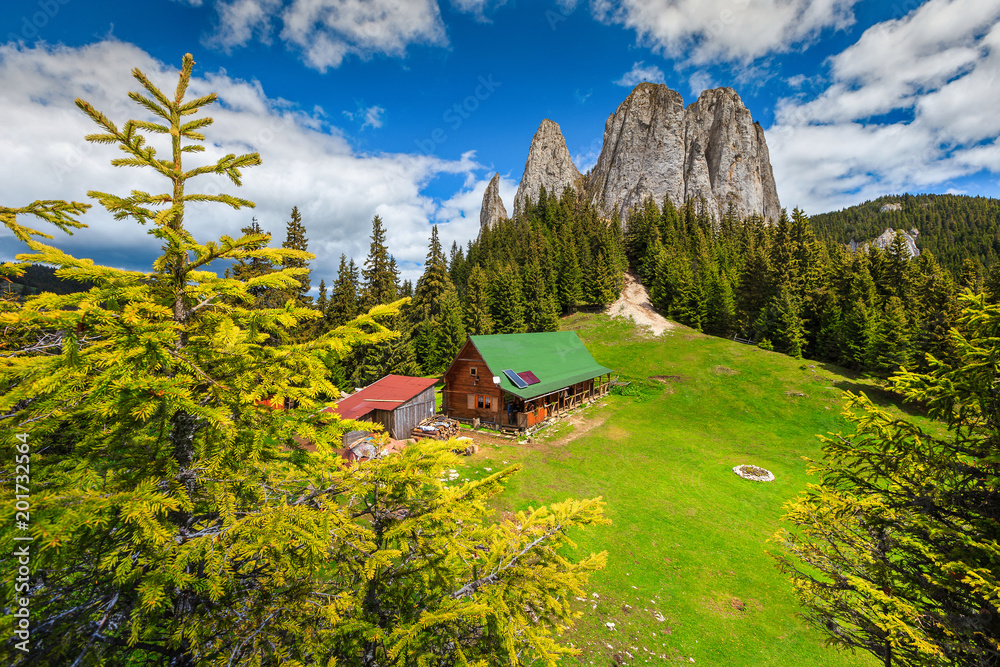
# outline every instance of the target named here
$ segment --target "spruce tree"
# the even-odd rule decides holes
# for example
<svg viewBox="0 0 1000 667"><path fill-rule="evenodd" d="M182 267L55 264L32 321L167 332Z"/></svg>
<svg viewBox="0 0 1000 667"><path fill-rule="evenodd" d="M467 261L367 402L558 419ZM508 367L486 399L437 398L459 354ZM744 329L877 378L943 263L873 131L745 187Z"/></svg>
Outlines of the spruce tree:
<svg viewBox="0 0 1000 667"><path fill-rule="evenodd" d="M557 307L554 299L548 292L547 286L540 266L537 261L532 261L525 268L522 282L526 307L525 321L528 332L558 331L558 316Z"/></svg>
<svg viewBox="0 0 1000 667"><path fill-rule="evenodd" d="M902 300L894 295L887 300L877 319L873 331L868 364L875 371L886 376L892 375L903 367L912 367L913 350L912 345L912 335Z"/></svg>
<svg viewBox="0 0 1000 667"><path fill-rule="evenodd" d="M286 268L292 269L299 284L289 293L290 297L295 299L297 305L302 306L312 305L312 298L308 296L311 283L309 272L309 260L300 258L288 258ZM282 244L283 248L304 252L308 252L308 240L306 236L306 229L302 221L297 206L293 206L290 216L290 220L286 223L286 238Z"/></svg>
<svg viewBox="0 0 1000 667"><path fill-rule="evenodd" d="M276 272L276 265L265 256L249 256L244 258L240 258L232 265L231 274L234 279L245 282ZM276 308L282 306L286 299L283 291L269 286L265 283L254 281L249 288L250 294L254 296L253 308ZM256 218L252 218L251 224L240 229L244 237L250 237L248 248L256 250L266 248L271 239L271 235L263 231Z"/></svg>
<svg viewBox="0 0 1000 667"><path fill-rule="evenodd" d="M385 332L364 333L395 310L387 305L306 344L282 344L319 313L293 304L255 310L252 288L295 289L298 275L286 268L244 281L207 271L212 263L264 258L277 265L311 257L302 251L261 247L259 234L200 243L191 231L200 227L188 200L250 208L253 202L230 195L193 192L192 180L207 173L228 176L238 187L244 169L260 164L259 155L227 155L205 165L185 165L185 157L202 149L210 119L198 115L216 96L185 99L195 61L186 55L175 93L167 95L135 69L142 91L130 95L154 121L128 121L121 127L81 99L76 103L101 129L88 139L124 149L114 165L146 168L165 178L167 195L132 192L127 196L90 192L111 215L140 222L162 245L162 254L147 273L98 266L33 239L21 260L56 265L62 278L87 278L95 287L69 295L42 294L4 315L4 324L20 332L38 327L61 332L56 349L20 349L4 357L0 412L5 457L24 456L32 475L31 550L31 662L37 664L184 665L207 664L483 664L553 662L576 652L554 640L572 619L569 602L605 558L602 554L566 559L575 526L604 523L600 500L570 501L519 514L513 522L495 523L484 510L515 470L511 468L477 481L445 486L440 480L455 463L454 442L414 445L399 455L367 463L363 473L343 467L335 453L346 425L321 409L323 396L336 394L320 357L385 339ZM4 616L0 661L11 664L26 657L16 646L12 613ZM169 159L159 157L148 135L170 136ZM3 223L24 236L31 233L6 208ZM6 576L1 585L5 601L15 599L15 581ZM267 398L294 406L279 412L258 405ZM317 451L298 451L295 437L311 440ZM48 211L69 213L69 203L53 205ZM280 342L272 348L261 343L273 335Z"/></svg>
<svg viewBox="0 0 1000 667"><path fill-rule="evenodd" d="M731 286L725 276L720 274L716 271L712 271L707 282L706 295L706 312L704 328L705 333L713 335L727 337L732 335L735 325L735 313L734 300Z"/></svg>
<svg viewBox="0 0 1000 667"><path fill-rule="evenodd" d="M395 261L389 254L385 241L385 232L381 218L377 214L373 219L370 249L361 272L362 282L360 305L362 310L367 310L374 306L394 302L397 298L397 286L398 272L396 268Z"/></svg>
<svg viewBox="0 0 1000 667"><path fill-rule="evenodd" d="M359 312L358 277L357 270L352 259L348 265L346 254L341 254L337 277L334 283L327 308L325 312L325 318L332 327L340 326L356 317Z"/></svg>
<svg viewBox="0 0 1000 667"><path fill-rule="evenodd" d="M485 271L478 264L472 267L469 277L465 295L464 326L469 335L489 335L493 333L493 322L490 310L490 287Z"/></svg>
<svg viewBox="0 0 1000 667"><path fill-rule="evenodd" d="M771 273L771 264L765 249L761 243L752 241L745 255L745 259L738 280L738 287L736 300L737 324L741 330L756 337L753 330L760 313L772 296L772 287L768 279Z"/></svg>
<svg viewBox="0 0 1000 667"><path fill-rule="evenodd" d="M606 251L602 248L597 251L593 262L588 270L584 288L584 297L589 304L604 306L613 302L618 298L621 288L621 278Z"/></svg>
<svg viewBox="0 0 1000 667"><path fill-rule="evenodd" d="M118 147L126 155L112 161L115 166L143 167L165 178L168 195L133 192L126 197L95 191L88 193L114 217L139 222L162 244L162 253L148 273L99 266L33 240L22 259L59 267L58 275L91 280L93 289L69 295L42 294L8 317L8 326L61 330L58 353L23 351L6 357L0 392L0 419L7 434L30 429L33 496L32 610L42 622L32 627L32 661L42 664L190 664L216 660L327 659L331 650L318 638L343 617L326 602L334 589L318 564L331 558L331 510L345 487L328 475L337 465L328 448L343 429L316 416L319 396L336 394L317 355L378 337L355 330L334 332L305 345L281 344L317 314L312 308L257 308L255 289L287 290L299 283L289 268L243 278L222 278L205 269L218 259L248 266L255 257L274 265L310 258L304 251L266 248L266 236L256 233L201 243L193 235L187 200L251 208L253 202L230 195L192 192L192 180L206 174L223 174L239 187L243 170L261 163L258 154L227 155L205 165L184 167L184 157L202 148L210 118L197 116L216 96L185 100L194 60L186 54L175 94L165 95L139 70L132 70L143 91L129 94L154 120L116 123L81 99L76 103L101 129L88 140ZM281 446L295 434L315 440L321 452L290 468ZM266 398L293 400L303 408L279 413L255 405ZM146 141L149 135L171 136L166 160ZM10 643L0 646L3 661L14 661ZM75 435L70 443L56 445L68 430ZM13 594L12 582L4 582L4 595Z"/></svg>
<svg viewBox="0 0 1000 667"><path fill-rule="evenodd" d="M407 309L413 331L414 344L418 362L425 373L430 375L442 373L454 358L465 339L461 308L456 290L449 277L447 264L439 239L437 225L432 230L424 272L418 280L413 298Z"/></svg>
<svg viewBox="0 0 1000 667"><path fill-rule="evenodd" d="M557 278L557 295L560 308L564 314L574 309L582 297L582 276L573 239L563 235L561 245Z"/></svg>
<svg viewBox="0 0 1000 667"><path fill-rule="evenodd" d="M951 364L932 364L929 373L903 372L888 381L891 389L930 414L932 429L888 413L863 395L849 395L848 414L853 430L824 440L824 459L812 463L819 480L788 505L784 519L792 528L776 536L783 552L778 558L806 610L804 616L835 645L867 651L885 665L990 665L1000 656L997 562L997 514L1000 498L996 453L1000 432L997 402L1000 308L987 306L982 298L967 295L953 335L957 353Z"/></svg>
<svg viewBox="0 0 1000 667"><path fill-rule="evenodd" d="M939 265L930 251L924 251L918 259L918 297L916 301L918 328L915 341L916 355L916 369L922 371L930 370L933 365L928 355L941 362L948 363L955 357L955 347L950 332L954 326L959 313L956 284L950 274Z"/></svg>
<svg viewBox="0 0 1000 667"><path fill-rule="evenodd" d="M489 272L493 279L490 288L490 313L494 327L494 333L500 334L517 333L523 333L527 330L524 317L525 305L523 299L523 293L519 273L514 267L508 265L500 267L491 267Z"/></svg>
<svg viewBox="0 0 1000 667"><path fill-rule="evenodd" d="M318 298L316 302L316 307L321 313L325 313L329 304L328 295L325 280L321 279L318 290Z"/></svg>
<svg viewBox="0 0 1000 667"><path fill-rule="evenodd" d="M904 306L912 302L913 275L911 269L912 264L907 243L902 231L897 232L888 250L885 267L886 295L900 298Z"/></svg>

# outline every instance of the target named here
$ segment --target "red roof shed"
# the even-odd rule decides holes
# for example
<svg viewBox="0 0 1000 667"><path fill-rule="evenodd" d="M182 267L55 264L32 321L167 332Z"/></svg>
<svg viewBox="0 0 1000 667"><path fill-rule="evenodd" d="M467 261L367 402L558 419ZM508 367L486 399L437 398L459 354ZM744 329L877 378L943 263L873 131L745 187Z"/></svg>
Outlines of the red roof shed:
<svg viewBox="0 0 1000 667"><path fill-rule="evenodd" d="M434 388L437 378L422 378L394 375L388 375L360 391L342 400L334 407L325 409L326 412L334 412L344 419L364 419L383 424L393 439L402 439L408 437L411 430L423 419L435 415Z"/></svg>

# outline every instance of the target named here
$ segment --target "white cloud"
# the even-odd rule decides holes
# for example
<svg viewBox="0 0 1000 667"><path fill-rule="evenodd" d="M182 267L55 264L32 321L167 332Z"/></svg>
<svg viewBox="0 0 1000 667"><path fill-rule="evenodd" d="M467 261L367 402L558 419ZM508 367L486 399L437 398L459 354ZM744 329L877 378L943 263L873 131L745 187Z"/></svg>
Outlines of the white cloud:
<svg viewBox="0 0 1000 667"><path fill-rule="evenodd" d="M287 42L301 49L308 65L321 71L339 66L345 56L352 53L362 57L378 54L402 56L410 44L447 45L447 40L438 5L434 0L411 0L402 4L392 0L294 0L282 13L283 26L281 37Z"/></svg>
<svg viewBox="0 0 1000 667"><path fill-rule="evenodd" d="M270 44L272 31L272 17L282 6L282 0L220 0L216 4L219 23L217 31L205 40L208 45L220 47L224 50L228 51L235 47L243 46L252 40Z"/></svg>
<svg viewBox="0 0 1000 667"><path fill-rule="evenodd" d="M769 147L782 201L790 206L799 205L811 212L820 212L886 193L926 188L985 170L1000 172L1000 152L994 140L1000 133L1000 117L994 112L1000 105L1000 6L993 0L930 0L908 15L869 27L857 42L830 60L830 85L813 100L785 99L778 104L775 124L768 132Z"/></svg>
<svg viewBox="0 0 1000 667"><path fill-rule="evenodd" d="M382 127L384 122L383 118L385 111L384 107L377 106L373 106L364 110L364 121L362 125L362 130L366 127L372 127L377 129Z"/></svg>
<svg viewBox="0 0 1000 667"><path fill-rule="evenodd" d="M689 76L689 85L693 96L697 98L704 90L717 87L711 75L707 71L700 70Z"/></svg>
<svg viewBox="0 0 1000 667"><path fill-rule="evenodd" d="M189 92L192 97L215 91L222 101L207 111L216 121L207 131L206 154L190 154L187 164L201 164L230 152L259 151L263 164L244 173L244 187L237 189L222 177L206 176L191 182L190 190L206 192L227 191L257 202L257 209L234 211L214 204L189 205L187 222L198 238L205 240L224 234L236 235L254 217L281 242L291 206L297 205L307 226L310 249L318 256L313 263L314 281L333 279L341 252L361 263L367 253L372 216L379 213L385 222L389 249L406 270L403 277L416 278L425 255L430 223L441 220L463 241L474 237L479 228L456 224L453 201L442 203L422 193L424 186L440 174L458 174L472 180L483 170L469 151L459 161L414 154L355 154L338 129L329 125L320 115L305 113L286 101L267 97L259 83L233 79L223 73L204 73L197 70ZM142 69L155 83L172 89L177 72L132 44L106 41L79 48L0 46L0 102L8 132L0 134L0 202L15 206L37 199L57 198L87 201L87 190L125 193L135 188L156 193L165 189L163 181L144 170L116 169L109 162L119 154L113 148L85 143L83 136L96 130L92 122L72 104L75 96L83 97L116 121L144 117L142 110L128 100L125 93L139 85L128 75L133 66ZM158 251L159 243L133 222L115 222L104 210L92 209L83 219L91 228L78 231L73 237L57 236L57 243L71 253L123 267L145 268ZM21 246L8 235L2 235L4 258L9 258ZM152 140L154 147L168 146Z"/></svg>
<svg viewBox="0 0 1000 667"><path fill-rule="evenodd" d="M617 85L631 88L642 82L661 83L665 83L665 77L663 71L658 67L654 65L645 66L644 61L639 61L634 63L632 69L624 74L621 78L613 82Z"/></svg>
<svg viewBox="0 0 1000 667"><path fill-rule="evenodd" d="M306 65L320 71L339 67L345 57L351 54L364 58L376 55L404 56L410 44L424 44L444 46L448 43L437 0L411 0L401 3L390 0L216 0L215 5L219 16L216 31L205 38L205 43L228 51L255 41L269 44L276 27L280 23L279 37L288 45L300 51ZM464 0L470 6L462 10L481 13L487 0Z"/></svg>
<svg viewBox="0 0 1000 667"><path fill-rule="evenodd" d="M487 12L494 10L505 5L508 0L451 0L452 6L462 12L474 15L477 20L481 22L490 22L486 15Z"/></svg>
<svg viewBox="0 0 1000 667"><path fill-rule="evenodd" d="M709 64L720 59L747 62L773 52L784 52L814 39L825 29L844 29L854 22L852 8L859 0L712 0L623 0L619 3L608 0L592 0L591 5L595 16L601 21L620 24L635 31L640 42L664 52L671 57L690 61L695 64Z"/></svg>

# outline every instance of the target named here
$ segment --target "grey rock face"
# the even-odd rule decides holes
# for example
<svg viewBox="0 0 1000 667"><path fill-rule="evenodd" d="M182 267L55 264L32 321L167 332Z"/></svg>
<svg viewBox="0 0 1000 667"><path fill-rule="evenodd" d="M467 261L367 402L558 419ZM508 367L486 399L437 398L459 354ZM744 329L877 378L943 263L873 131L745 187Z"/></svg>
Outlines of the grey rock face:
<svg viewBox="0 0 1000 667"><path fill-rule="evenodd" d="M589 180L587 190L593 204L608 218L617 212L625 219L629 210L651 196L659 205L668 196L676 207L691 199L704 198L710 214L717 219L726 212L731 202L740 217L756 213L773 222L781 213L763 130L754 121L737 93L731 87L703 91L698 100L685 109L681 95L662 84L640 83L606 122L602 152Z"/></svg>
<svg viewBox="0 0 1000 667"><path fill-rule="evenodd" d="M558 124L546 118L541 123L532 140L523 175L515 198L514 211L522 210L527 200L537 201L542 187L551 195L560 196L568 185L578 189L582 184L582 177L573 162Z"/></svg>
<svg viewBox="0 0 1000 667"><path fill-rule="evenodd" d="M908 253L911 258L918 256L921 253L917 246L917 240L919 236L919 231L915 228L908 231L888 228L881 235L872 242L878 247L886 251L892 244L898 231L903 235ZM852 251L867 251L870 244L860 244L852 240L848 245Z"/></svg>
<svg viewBox="0 0 1000 667"><path fill-rule="evenodd" d="M497 172L489 183L484 194L480 217L481 229L491 229L499 223L508 219L507 213L499 193L499 173Z"/></svg>
<svg viewBox="0 0 1000 667"><path fill-rule="evenodd" d="M617 212L623 215L651 195L659 205L667 195L676 205L684 201L686 176L685 113L682 96L663 85L641 83L606 121L601 154L588 182L588 192L592 202L607 218Z"/></svg>

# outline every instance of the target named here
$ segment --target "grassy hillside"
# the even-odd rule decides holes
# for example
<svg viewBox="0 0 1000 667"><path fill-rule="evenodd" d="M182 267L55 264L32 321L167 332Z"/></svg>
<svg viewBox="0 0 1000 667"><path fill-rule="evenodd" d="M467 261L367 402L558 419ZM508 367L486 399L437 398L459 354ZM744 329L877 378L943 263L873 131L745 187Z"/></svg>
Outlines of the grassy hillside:
<svg viewBox="0 0 1000 667"><path fill-rule="evenodd" d="M815 436L848 428L841 416L843 390L864 391L874 398L881 394L877 388L848 376L842 369L802 361L678 328L657 339L638 336L632 324L602 315L576 315L563 320L563 327L577 330L599 363L612 367L642 390L639 396L612 396L526 445L490 445L468 462L475 477L517 461L524 465L500 503L506 512L570 497L604 496L613 524L579 536L581 551L608 550L609 566L592 580L589 601L579 606L586 615L570 637L584 652L582 664L667 664L676 661L706 665L869 665L869 657L823 647L820 633L801 623L790 587L774 566L768 541L778 528L783 505L809 482L804 456L819 457L821 444ZM747 462L769 468L777 477L773 483L755 483L736 477L731 468Z"/></svg>

